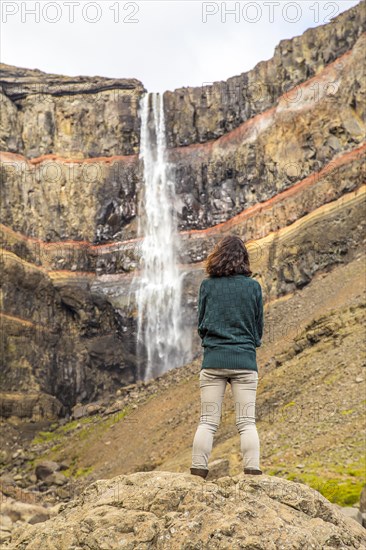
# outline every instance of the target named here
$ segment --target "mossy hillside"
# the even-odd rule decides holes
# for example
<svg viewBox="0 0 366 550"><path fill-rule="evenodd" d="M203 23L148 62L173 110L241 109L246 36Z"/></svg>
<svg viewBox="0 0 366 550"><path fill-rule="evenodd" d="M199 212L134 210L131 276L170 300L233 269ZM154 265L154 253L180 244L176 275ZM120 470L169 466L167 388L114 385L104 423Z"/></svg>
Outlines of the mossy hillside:
<svg viewBox="0 0 366 550"><path fill-rule="evenodd" d="M266 474L270 475L274 475L305 484L320 492L324 496L331 502L344 506L351 506L359 501L360 497L361 491L366 482L366 459L361 455L359 459L344 466L340 460L334 463L318 461L309 459L304 461L304 465L301 470L297 469L292 463L287 469L280 463L268 469L264 469ZM333 453L332 458L337 460Z"/></svg>
<svg viewBox="0 0 366 550"><path fill-rule="evenodd" d="M112 426L123 420L123 419L134 410L129 406L106 417L100 414L97 414L92 416L70 421L60 426L53 425L53 429L49 431L43 431L38 433L31 443L30 450L37 450L38 459L28 461L26 465L26 470L31 470L40 462L44 460L52 460L59 461L63 449L75 447L74 443L84 441L87 443L90 438L98 437ZM85 468L78 467L78 455L72 455L69 468L61 472L67 477L79 478L87 475L93 471L93 466L83 467Z"/></svg>

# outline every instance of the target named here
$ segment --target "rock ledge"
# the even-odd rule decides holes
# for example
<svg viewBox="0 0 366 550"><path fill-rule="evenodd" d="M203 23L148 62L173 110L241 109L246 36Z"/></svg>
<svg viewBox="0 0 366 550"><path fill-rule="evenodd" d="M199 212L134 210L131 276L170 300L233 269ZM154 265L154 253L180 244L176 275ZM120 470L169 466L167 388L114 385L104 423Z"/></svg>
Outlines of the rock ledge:
<svg viewBox="0 0 366 550"><path fill-rule="evenodd" d="M366 531L352 519L347 517L317 491L305 485L273 476L228 476L209 482L188 473L177 473L156 470L117 476L109 480L99 480L90 485L71 502L61 506L57 515L40 524L18 527L5 547L22 550L40 549L77 550L174 548L187 549L285 549L366 549Z"/></svg>

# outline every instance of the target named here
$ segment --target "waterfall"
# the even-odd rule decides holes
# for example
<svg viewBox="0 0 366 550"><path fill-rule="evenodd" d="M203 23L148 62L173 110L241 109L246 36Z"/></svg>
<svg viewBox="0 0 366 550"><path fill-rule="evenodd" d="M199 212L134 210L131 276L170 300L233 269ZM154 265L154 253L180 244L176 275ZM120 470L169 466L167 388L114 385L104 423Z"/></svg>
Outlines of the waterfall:
<svg viewBox="0 0 366 550"><path fill-rule="evenodd" d="M138 203L138 235L141 239L140 254L140 270L137 276L138 282L136 286L137 328L136 354L138 358L138 379L146 380L154 378L175 367L181 366L188 356L187 341L182 329L182 316L181 293L183 275L179 273L177 253L179 246L179 234L177 228L177 221L174 208L175 190L174 180L169 175L169 163L167 162L163 95L158 93L146 93L141 99L140 107L141 125L139 161L143 169L143 183ZM141 364L143 355L146 363L144 370Z"/></svg>

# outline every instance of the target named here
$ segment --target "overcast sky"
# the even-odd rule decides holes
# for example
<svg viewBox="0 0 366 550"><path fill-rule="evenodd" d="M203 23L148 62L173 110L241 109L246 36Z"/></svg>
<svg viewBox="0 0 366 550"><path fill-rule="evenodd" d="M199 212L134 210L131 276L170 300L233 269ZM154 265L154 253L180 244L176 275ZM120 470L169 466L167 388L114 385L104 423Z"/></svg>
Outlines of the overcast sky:
<svg viewBox="0 0 366 550"><path fill-rule="evenodd" d="M130 77L139 79L149 92L161 92L184 86L197 86L225 79L253 68L258 62L272 58L276 44L282 39L301 35L306 29L328 23L332 17L358 4L360 0L317 1L305 0L203 2L196 0L137 1L101 0L94 2L88 0L56 1L3 1L1 3L1 61L12 65L72 76L81 75L114 77L121 78Z"/></svg>

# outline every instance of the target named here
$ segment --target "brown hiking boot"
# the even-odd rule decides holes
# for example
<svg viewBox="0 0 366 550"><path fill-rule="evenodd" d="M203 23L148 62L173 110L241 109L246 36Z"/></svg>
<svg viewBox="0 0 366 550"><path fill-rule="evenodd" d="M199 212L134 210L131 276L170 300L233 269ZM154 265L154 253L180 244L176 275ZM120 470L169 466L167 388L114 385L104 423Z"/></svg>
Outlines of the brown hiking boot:
<svg viewBox="0 0 366 550"><path fill-rule="evenodd" d="M190 470L191 474L193 475L197 475L205 479L207 477L209 470L206 469L196 468L191 467Z"/></svg>
<svg viewBox="0 0 366 550"><path fill-rule="evenodd" d="M244 474L246 474L259 475L263 473L260 469L258 469L244 468Z"/></svg>

